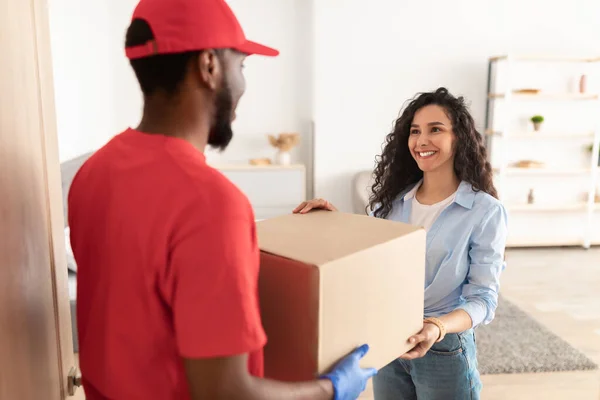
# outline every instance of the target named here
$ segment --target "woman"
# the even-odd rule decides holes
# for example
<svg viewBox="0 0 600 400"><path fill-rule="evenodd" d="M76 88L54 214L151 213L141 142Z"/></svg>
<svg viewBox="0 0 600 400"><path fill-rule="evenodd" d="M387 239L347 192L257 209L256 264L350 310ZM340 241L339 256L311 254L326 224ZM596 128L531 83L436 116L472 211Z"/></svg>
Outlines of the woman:
<svg viewBox="0 0 600 400"><path fill-rule="evenodd" d="M493 174L482 139L463 99L454 97L443 87L433 92L420 94L410 102L387 137L385 147L375 169L370 206L372 216L422 226L427 231L424 324L420 332L409 339L414 345L413 349L382 369L374 379L375 400L450 400L479 399L482 385L477 367L474 327L492 322L497 305L500 274L504 268L504 250L507 232L507 216L493 185ZM335 207L325 200L316 199L297 206L294 213L303 213L319 208L335 211Z"/></svg>

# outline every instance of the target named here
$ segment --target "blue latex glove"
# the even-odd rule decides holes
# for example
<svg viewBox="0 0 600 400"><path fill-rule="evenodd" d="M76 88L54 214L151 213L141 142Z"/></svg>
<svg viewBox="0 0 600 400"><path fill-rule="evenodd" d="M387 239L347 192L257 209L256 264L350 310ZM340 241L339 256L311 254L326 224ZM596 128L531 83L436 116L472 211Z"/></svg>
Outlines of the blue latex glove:
<svg viewBox="0 0 600 400"><path fill-rule="evenodd" d="M369 349L369 346L365 344L354 351L339 362L331 372L321 377L327 379L333 383L334 391L334 400L356 400L365 389L368 381L371 378L378 372L375 368L362 369L359 365L359 361L365 356Z"/></svg>

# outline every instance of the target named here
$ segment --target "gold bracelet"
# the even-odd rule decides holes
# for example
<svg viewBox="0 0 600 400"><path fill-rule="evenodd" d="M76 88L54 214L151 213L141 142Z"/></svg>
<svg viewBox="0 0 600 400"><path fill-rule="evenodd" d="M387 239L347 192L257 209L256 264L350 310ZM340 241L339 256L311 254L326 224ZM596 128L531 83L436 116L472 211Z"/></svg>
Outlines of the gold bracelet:
<svg viewBox="0 0 600 400"><path fill-rule="evenodd" d="M435 325L439 328L440 332L440 336L436 342L441 342L444 338L446 334L446 329L445 324L438 318L434 317L424 318L424 322L429 323L431 323Z"/></svg>

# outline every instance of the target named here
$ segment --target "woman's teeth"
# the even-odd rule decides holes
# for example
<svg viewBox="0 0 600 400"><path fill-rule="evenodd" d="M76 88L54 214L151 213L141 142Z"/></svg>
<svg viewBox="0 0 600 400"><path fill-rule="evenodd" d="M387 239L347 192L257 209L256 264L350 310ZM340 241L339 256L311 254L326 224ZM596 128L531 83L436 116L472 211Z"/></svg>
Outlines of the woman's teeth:
<svg viewBox="0 0 600 400"><path fill-rule="evenodd" d="M427 152L420 152L418 153L420 157L424 158L429 157L435 154L437 152L433 151L429 151Z"/></svg>

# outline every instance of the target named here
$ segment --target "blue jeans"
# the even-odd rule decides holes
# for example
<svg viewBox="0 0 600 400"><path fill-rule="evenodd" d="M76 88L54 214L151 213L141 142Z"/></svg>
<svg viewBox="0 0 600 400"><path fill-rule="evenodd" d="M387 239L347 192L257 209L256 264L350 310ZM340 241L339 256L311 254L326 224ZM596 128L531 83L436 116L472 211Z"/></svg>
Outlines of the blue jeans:
<svg viewBox="0 0 600 400"><path fill-rule="evenodd" d="M442 342L434 344L428 353L422 358L409 361L397 359L380 370L373 380L375 400L479 400L482 385L477 367L476 345L473 329L459 334L448 334Z"/></svg>

